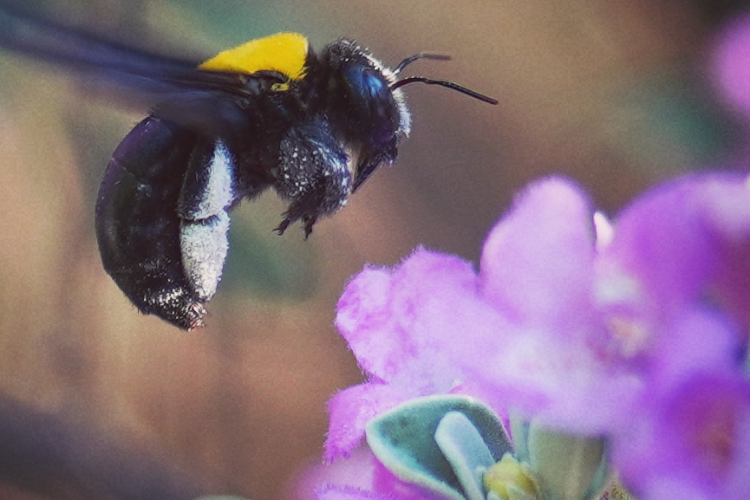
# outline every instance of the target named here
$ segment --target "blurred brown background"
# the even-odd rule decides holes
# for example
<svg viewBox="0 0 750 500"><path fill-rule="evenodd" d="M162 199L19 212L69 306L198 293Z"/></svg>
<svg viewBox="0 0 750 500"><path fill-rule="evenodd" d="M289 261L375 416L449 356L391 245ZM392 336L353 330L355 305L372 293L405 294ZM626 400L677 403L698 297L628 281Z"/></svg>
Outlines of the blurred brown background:
<svg viewBox="0 0 750 500"><path fill-rule="evenodd" d="M387 65L424 50L451 53L453 62L421 61L408 71L456 81L501 100L496 108L440 88L412 85L406 91L413 116L413 136L403 144L397 166L379 171L336 217L320 222L307 243L296 226L279 238L273 232L285 207L271 194L241 207L233 216L231 257L205 329L185 334L152 317L140 316L101 269L93 228L93 208L98 181L113 149L141 116L89 100L72 79L45 66L0 52L0 479L0 498L151 498L142 491L149 483L166 489L160 498L188 498L199 493L236 493L258 500L285 498L289 480L301 464L319 460L326 428L325 402L336 390L360 381L359 369L333 326L336 301L347 279L366 263L393 265L419 244L476 261L484 235L523 185L534 178L555 173L571 176L588 189L597 205L612 213L648 185L687 170L731 162L742 145L742 133L736 119L718 105L707 71L713 33L743 2L579 0L491 0L265 1L74 0L35 2L40 10L122 40L130 38L159 50L206 54L281 30L301 31L317 47L345 35L370 47ZM20 460L8 442L14 436L32 458ZM33 456L53 457L42 467Z"/></svg>

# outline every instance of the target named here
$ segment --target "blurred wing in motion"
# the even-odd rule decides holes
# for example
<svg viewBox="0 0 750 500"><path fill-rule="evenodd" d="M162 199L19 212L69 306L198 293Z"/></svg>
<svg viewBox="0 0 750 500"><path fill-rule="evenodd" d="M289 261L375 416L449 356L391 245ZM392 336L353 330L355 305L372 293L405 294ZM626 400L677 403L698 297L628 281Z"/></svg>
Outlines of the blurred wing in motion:
<svg viewBox="0 0 750 500"><path fill-rule="evenodd" d="M251 96L247 84L249 76L240 73L202 70L197 68L201 61L179 59L133 48L39 16L21 8L0 3L0 47L52 64L69 71L85 84L125 104L148 108L156 106L156 112L161 116L201 134L211 137L232 135L233 131L243 129L247 118L240 105L242 99Z"/></svg>

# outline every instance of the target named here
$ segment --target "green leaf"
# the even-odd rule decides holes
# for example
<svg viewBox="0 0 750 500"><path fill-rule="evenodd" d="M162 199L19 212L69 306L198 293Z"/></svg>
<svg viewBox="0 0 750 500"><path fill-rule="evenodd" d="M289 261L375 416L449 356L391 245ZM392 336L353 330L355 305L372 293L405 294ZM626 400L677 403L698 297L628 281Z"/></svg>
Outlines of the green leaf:
<svg viewBox="0 0 750 500"><path fill-rule="evenodd" d="M471 421L462 412L450 411L440 420L434 436L436 443L451 466L463 489L465 496L470 500L484 500L483 476L485 471L496 462L479 432Z"/></svg>
<svg viewBox="0 0 750 500"><path fill-rule="evenodd" d="M606 445L604 438L580 436L561 433L533 423L528 427L527 443L529 462L547 500L590 500L597 497L607 484L609 478Z"/></svg>
<svg viewBox="0 0 750 500"><path fill-rule="evenodd" d="M485 464L491 464L512 448L501 422L491 409L477 400L468 396L440 395L411 400L371 420L366 427L367 441L375 456L395 475L405 482L423 487L444 498L455 500L463 500L466 495L462 482L468 485L473 483L471 468ZM444 418L451 414L443 425L439 438L435 436ZM440 440L451 458L447 458L436 439ZM462 445L457 443L462 437L473 441ZM478 453L478 458L461 456L465 453ZM453 464L462 470L457 474ZM455 413L460 413L464 417L455 417Z"/></svg>

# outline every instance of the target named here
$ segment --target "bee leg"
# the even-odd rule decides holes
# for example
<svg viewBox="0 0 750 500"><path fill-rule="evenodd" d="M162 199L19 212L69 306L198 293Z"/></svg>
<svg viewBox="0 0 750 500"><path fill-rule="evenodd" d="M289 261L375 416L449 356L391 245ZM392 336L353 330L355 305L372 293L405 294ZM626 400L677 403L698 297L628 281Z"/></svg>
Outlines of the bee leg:
<svg viewBox="0 0 750 500"><path fill-rule="evenodd" d="M314 224L315 224L317 220L317 216L305 216L307 217L303 217L304 226L305 240L307 239L312 232Z"/></svg>
<svg viewBox="0 0 750 500"><path fill-rule="evenodd" d="M294 221L303 220L305 237L309 236L318 218L336 213L346 203L352 187L352 174L349 167L349 159L339 143L330 132L327 123L321 119L316 119L309 123L291 128L280 143L279 164L275 187L279 195L290 202L289 208L284 214L284 218L275 231L281 235Z"/></svg>
<svg viewBox="0 0 750 500"><path fill-rule="evenodd" d="M289 226L289 225L295 220L287 215L289 214L285 212L284 215L283 213L284 218L282 221L274 230L278 235L283 235Z"/></svg>
<svg viewBox="0 0 750 500"><path fill-rule="evenodd" d="M234 161L223 141L216 141L211 157L190 163L185 178L178 203L178 214L181 220L180 229L180 246L184 271L189 283L198 300L206 302L215 294L222 272L228 249L229 216L227 211L235 199L233 184Z"/></svg>

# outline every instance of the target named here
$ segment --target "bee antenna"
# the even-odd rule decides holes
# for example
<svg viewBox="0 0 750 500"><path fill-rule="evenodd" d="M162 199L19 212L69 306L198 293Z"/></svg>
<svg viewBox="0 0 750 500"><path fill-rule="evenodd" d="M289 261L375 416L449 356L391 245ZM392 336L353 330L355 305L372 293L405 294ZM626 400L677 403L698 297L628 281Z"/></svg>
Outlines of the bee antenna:
<svg viewBox="0 0 750 500"><path fill-rule="evenodd" d="M396 81L390 88L394 90L405 85L417 82L445 87L459 92L484 102L494 105L498 105L498 100L479 93L453 82L441 80L436 80L420 76L412 76ZM411 62L408 57L405 61Z"/></svg>
<svg viewBox="0 0 750 500"><path fill-rule="evenodd" d="M408 57L403 60L392 70L394 74L398 74L402 70L411 63L420 59L441 60L450 60L452 56L441 54L422 52Z"/></svg>

